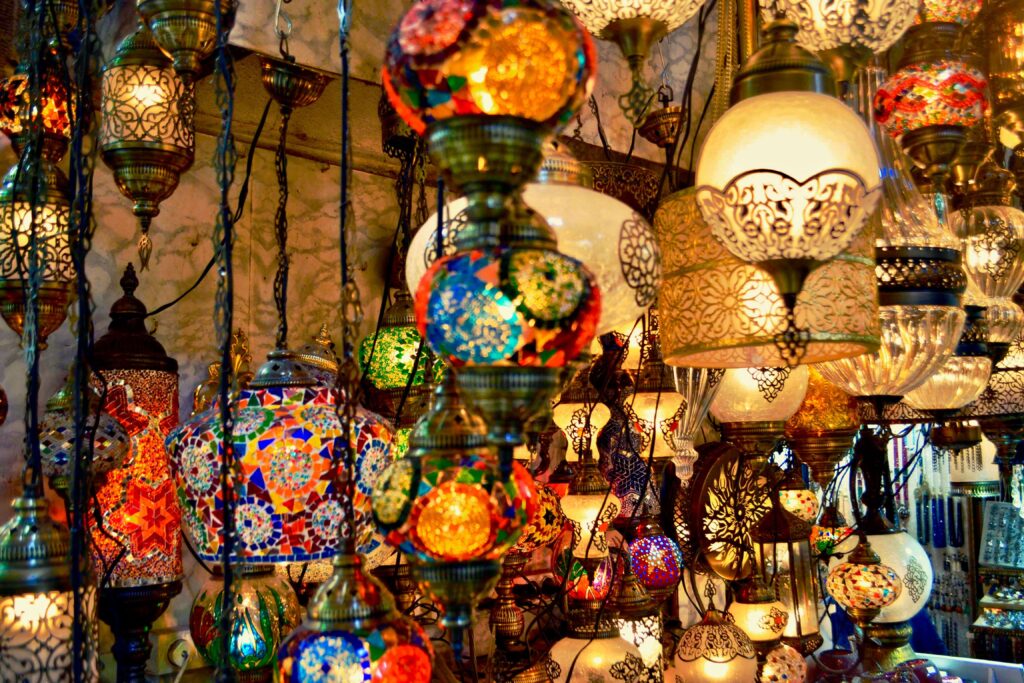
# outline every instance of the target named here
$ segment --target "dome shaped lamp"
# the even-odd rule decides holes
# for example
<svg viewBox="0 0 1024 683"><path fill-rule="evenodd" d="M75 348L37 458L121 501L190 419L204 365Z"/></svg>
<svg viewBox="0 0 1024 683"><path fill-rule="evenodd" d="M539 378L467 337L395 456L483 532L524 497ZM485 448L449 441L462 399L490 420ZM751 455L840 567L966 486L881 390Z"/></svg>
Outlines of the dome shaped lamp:
<svg viewBox="0 0 1024 683"><path fill-rule="evenodd" d="M378 527L385 535L385 541L405 554L421 587L444 607L443 625L454 630L456 648L463 630L470 626L475 603L495 586L501 571L500 558L516 543L535 511L535 493L532 480L520 464L514 462L510 478L502 483L496 458L487 444L486 427L462 402L451 377L437 388L432 406L411 433L409 452L381 473L373 491L372 510Z"/></svg>
<svg viewBox="0 0 1024 683"><path fill-rule="evenodd" d="M508 476L514 447L523 442L525 423L545 409L558 387L561 369L587 347L600 316L600 294L592 275L579 262L559 253L551 229L541 217L523 207L513 208L511 199L541 165L544 142L571 118L593 87L594 48L590 37L565 9L549 0L534 0L496 7L459 0L420 0L403 16L389 41L381 79L392 105L413 129L426 135L431 153L451 187L466 195L468 226L457 243L458 252L435 263L416 287L416 311L419 330L435 352L452 363L465 399L483 414L502 463L503 476Z"/></svg>
<svg viewBox="0 0 1024 683"><path fill-rule="evenodd" d="M881 54L890 48L912 24L917 16L919 3L912 0L870 0L849 4L830 3L825 0L784 0L778 5L785 15L799 26L798 40L804 47L819 54L829 65L838 82L850 83L856 70L866 64L874 54ZM766 22L773 18L765 8L761 13Z"/></svg>
<svg viewBox="0 0 1024 683"><path fill-rule="evenodd" d="M756 575L739 583L735 589L734 598L728 609L728 614L733 618L735 625L742 629L750 639L757 653L759 664L763 666L766 657L781 641L784 630L790 618L787 608L778 598L775 590Z"/></svg>
<svg viewBox="0 0 1024 683"><path fill-rule="evenodd" d="M619 104L627 118L638 128L642 124L654 94L644 81L643 70L651 47L665 36L680 27L696 13L704 3L704 0L644 0L623 5L615 2L590 2L586 0L566 0L563 4L573 12L593 36L616 43L626 60L632 73L632 89L619 98Z"/></svg>
<svg viewBox="0 0 1024 683"><path fill-rule="evenodd" d="M767 28L767 43L749 59L737 75L732 90L733 105L708 133L696 168L697 201L716 238L741 260L756 264L772 275L785 304L787 325L776 341L788 364L797 364L806 350L806 334L797 329L794 312L798 296L809 273L850 246L869 217L879 199L878 158L866 127L856 114L833 96L834 86L825 64L796 44L797 25L778 19ZM811 204L800 198L813 194L828 200ZM781 150L802 150L798 155Z"/></svg>
<svg viewBox="0 0 1024 683"><path fill-rule="evenodd" d="M604 616L597 623L593 618L579 622L570 619L568 630L569 635L554 644L549 653L548 670L552 683L585 683L596 680L615 680L624 681L659 680L661 669L660 663L653 667L645 666L641 651L633 644L622 638L612 619Z"/></svg>
<svg viewBox="0 0 1024 683"><path fill-rule="evenodd" d="M162 53L149 29L141 25L122 41L102 72L102 115L99 136L101 156L114 173L115 181L121 193L133 202L133 213L139 219L142 235L139 244L141 267L145 270L153 247L148 232L152 220L159 212L159 205L175 191L181 174L190 168L194 159L194 89L176 74L169 59Z"/></svg>
<svg viewBox="0 0 1024 683"><path fill-rule="evenodd" d="M777 442L784 435L785 423L798 409L808 388L808 367L789 368L747 368L726 370L718 393L710 408L713 417L721 423L722 438L735 446L746 458L755 471L759 471L766 463Z"/></svg>
<svg viewBox="0 0 1024 683"><path fill-rule="evenodd" d="M819 632L818 596L809 539L811 531L810 525L784 509L777 495L772 495L772 508L750 529L755 559L755 570L775 591L778 598L785 606L789 616L783 634L783 641L805 655L814 652L824 640Z"/></svg>
<svg viewBox="0 0 1024 683"><path fill-rule="evenodd" d="M684 631L677 645L674 657L676 672L687 683L700 681L711 683L755 680L758 667L755 648L749 637L724 614L714 609L709 609L700 622Z"/></svg>

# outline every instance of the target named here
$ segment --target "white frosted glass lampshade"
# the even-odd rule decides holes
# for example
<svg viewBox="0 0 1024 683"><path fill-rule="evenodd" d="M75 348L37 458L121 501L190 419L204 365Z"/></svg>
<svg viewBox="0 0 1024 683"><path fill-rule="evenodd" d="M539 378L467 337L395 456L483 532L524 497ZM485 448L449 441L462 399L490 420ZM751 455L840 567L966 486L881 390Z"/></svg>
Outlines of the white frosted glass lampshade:
<svg viewBox="0 0 1024 683"><path fill-rule="evenodd" d="M676 453L674 446L677 442L678 428L680 423L678 414L682 405L683 397L677 393L669 391L664 391L659 394L655 392L636 393L632 399L632 407L637 417L644 421L645 429L653 430L654 448L654 458L672 458Z"/></svg>
<svg viewBox="0 0 1024 683"><path fill-rule="evenodd" d="M917 410L958 410L976 400L985 389L991 372L991 361L988 357L972 356L952 356L919 386L904 396L904 401Z"/></svg>
<svg viewBox="0 0 1024 683"><path fill-rule="evenodd" d="M589 444L594 444L601 429L609 421L611 413L608 407L599 403L591 406L581 403L560 403L553 408L553 420L566 436L568 442L567 461L578 461L584 454L577 449L587 448Z"/></svg>
<svg viewBox="0 0 1024 683"><path fill-rule="evenodd" d="M663 651L661 640L663 629L660 612L639 618L617 618L615 623L619 630L620 637L628 643L636 646L646 667L661 667L661 662Z"/></svg>
<svg viewBox="0 0 1024 683"><path fill-rule="evenodd" d="M607 30L612 23L643 19L662 24L664 33L670 33L681 26L704 5L704 0L632 0L625 2L618 0L562 0L561 4L574 13L587 30L596 37L604 39L612 39Z"/></svg>
<svg viewBox="0 0 1024 683"><path fill-rule="evenodd" d="M714 610L708 610L703 620L684 631L677 645L674 662L676 675L685 683L743 683L754 681L757 670L756 653L751 639L737 626L729 622L725 616Z"/></svg>
<svg viewBox="0 0 1024 683"><path fill-rule="evenodd" d="M872 548L878 555L881 563L895 571L901 582L902 588L897 599L882 608L878 616L873 619L872 623L895 623L907 621L917 614L926 604L932 589L934 578L934 573L929 555L913 536L904 531L894 533L870 534L866 537ZM836 553L850 553L857 544L858 538L854 533L836 548ZM829 566L835 566L841 563L839 559L833 559Z"/></svg>
<svg viewBox="0 0 1024 683"><path fill-rule="evenodd" d="M820 52L842 47L863 48L875 53L883 52L893 45L914 22L920 3L915 0L780 0L778 6L788 18L798 24L800 30L797 36L797 41L810 50ZM769 21L773 18L766 8L761 13Z"/></svg>
<svg viewBox="0 0 1024 683"><path fill-rule="evenodd" d="M784 630L789 618L788 612L784 604L778 600L754 603L741 602L737 600L730 605L728 612L732 617L736 626L742 629L753 643L766 642L781 639Z"/></svg>
<svg viewBox="0 0 1024 683"><path fill-rule="evenodd" d="M591 189L575 185L531 183L526 186L523 196L525 203L543 216L557 235L559 251L584 263L595 276L602 299L601 318L596 331L597 336L625 326L628 330L654 301L661 283L661 255L653 230L644 218L623 202ZM423 275L436 258L436 242L437 218L436 214L423 224L411 240L406 265L406 282L414 293ZM446 219L442 233L445 254L454 253L456 236L465 223L466 198L456 198L444 207Z"/></svg>
<svg viewBox="0 0 1024 683"><path fill-rule="evenodd" d="M717 395L712 403L710 411L717 421L725 422L785 421L799 409L808 388L808 366L798 366L794 368L735 368L726 370Z"/></svg>
<svg viewBox="0 0 1024 683"><path fill-rule="evenodd" d="M696 170L697 199L705 219L711 226L713 234L738 258L753 263L794 259L827 260L845 250L859 233L879 199L879 162L870 133L856 113L836 98L812 92L777 92L750 97L731 107L707 135Z"/></svg>
<svg viewBox="0 0 1024 683"><path fill-rule="evenodd" d="M860 356L822 363L817 366L824 377L850 395L862 397L875 396L903 396L925 382L951 355L959 339L966 316L963 309L950 306L882 306L879 310L882 329L882 342L878 351Z"/></svg>
<svg viewBox="0 0 1024 683"><path fill-rule="evenodd" d="M554 683L588 683L592 681L615 680L641 680L646 671L640 652L636 646L619 637L614 637L592 639L567 637L554 644L549 653L550 658L554 665L551 678Z"/></svg>
<svg viewBox="0 0 1024 683"><path fill-rule="evenodd" d="M570 493L563 497L560 502L563 514L571 522L573 529L573 556L581 558L598 558L607 557L609 553L607 540L603 528L617 516L622 504L614 493L609 493L583 494Z"/></svg>

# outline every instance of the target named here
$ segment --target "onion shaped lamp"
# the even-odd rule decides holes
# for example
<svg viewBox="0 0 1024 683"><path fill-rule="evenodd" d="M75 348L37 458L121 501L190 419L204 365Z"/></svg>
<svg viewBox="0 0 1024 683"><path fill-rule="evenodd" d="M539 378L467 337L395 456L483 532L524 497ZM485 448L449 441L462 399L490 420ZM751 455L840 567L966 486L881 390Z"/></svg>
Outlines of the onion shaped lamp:
<svg viewBox="0 0 1024 683"><path fill-rule="evenodd" d="M122 194L133 202L133 213L139 219L142 236L138 245L142 270L146 269L152 249L149 233L151 221L159 212L159 205L176 190L180 176L193 164L195 147L194 130L195 91L175 73L170 61L161 51L149 29L141 25L122 41L114 55L103 69L99 144L102 158L114 174L115 183Z"/></svg>
<svg viewBox="0 0 1024 683"><path fill-rule="evenodd" d="M130 441L129 453L121 466L97 477L95 499L103 525L93 522L88 516L91 558L97 574L108 579L99 590L99 617L112 628L118 681L144 682L150 647L148 635L151 624L163 613L172 598L181 591L183 574L180 538L182 514L175 492L165 439L178 420L178 364L145 327L146 307L134 294L140 283L130 263L119 281L124 295L111 306L109 331L95 342L91 367L93 388L107 392L103 410L122 426Z"/></svg>
<svg viewBox="0 0 1024 683"><path fill-rule="evenodd" d="M807 680L808 670L808 665L805 657L795 649L785 644L779 644L767 654L758 679L759 683L803 683Z"/></svg>
<svg viewBox="0 0 1024 683"><path fill-rule="evenodd" d="M830 570L826 583L828 592L856 623L862 628L876 618L882 609L892 604L900 595L903 588L901 580L893 569L881 563L880 559L866 540L861 539L845 561L837 564Z"/></svg>
<svg viewBox="0 0 1024 683"><path fill-rule="evenodd" d="M500 559L519 539L535 511L535 492L531 476L517 463L513 463L511 476L503 482L496 457L487 444L486 430L480 418L470 413L461 400L451 378L437 388L432 406L413 430L407 455L383 471L375 486L372 498L373 516L387 543L404 552L421 587L444 607L443 626L454 630L454 642L458 648L462 630L470 626L474 605L493 588L501 572Z"/></svg>
<svg viewBox="0 0 1024 683"><path fill-rule="evenodd" d="M750 681L755 680L758 667L755 648L749 637L726 614L710 608L700 622L684 631L677 645L674 658L676 672L684 683Z"/></svg>
<svg viewBox="0 0 1024 683"><path fill-rule="evenodd" d="M778 440L783 436L786 422L800 407L808 386L808 369L804 367L784 368L747 368L726 370L718 393L711 406L711 415L721 423L722 438L736 447L747 459L753 469L758 472L766 463Z"/></svg>
<svg viewBox="0 0 1024 683"><path fill-rule="evenodd" d="M594 43L569 12L549 0L508 1L420 0L402 18L389 40L382 76L384 88L399 115L425 138L449 185L467 196L469 225L456 244L458 252L435 263L415 289L418 328L434 352L454 366L461 392L486 420L492 443L498 447L504 477L509 475L514 447L522 442L525 423L544 410L557 389L561 370L589 344L600 316L600 294L592 275L576 260L558 253L551 228L537 215L523 208L512 211L511 197L540 168L544 142L571 118L593 87Z"/></svg>
<svg viewBox="0 0 1024 683"><path fill-rule="evenodd" d="M59 57L59 51L51 52L43 52L39 70L40 103L36 109L30 106L28 63L20 63L12 75L0 80L0 130L11 140L12 148L19 158L30 139L34 116L38 116L42 156L53 163L59 163L66 154L71 136L71 122L69 109L74 103L68 92Z"/></svg>
<svg viewBox="0 0 1024 683"><path fill-rule="evenodd" d="M281 641L302 621L300 607L294 591L286 580L276 575L272 565L243 565L233 582L232 591L235 600L229 644L229 661L239 680L244 683L270 680ZM220 650L222 641L219 630L221 615L224 608L223 576L215 569L194 598L188 618L191 637L201 657L209 664L215 666L221 661Z"/></svg>
<svg viewBox="0 0 1024 683"><path fill-rule="evenodd" d="M799 26L798 40L804 47L819 54L829 65L839 83L851 83L855 71L866 64L874 54L885 53L917 19L919 3L912 0L869 0L852 3L835 3L824 0L784 0L778 5L785 15ZM770 21L772 17L767 10L761 10L765 20Z"/></svg>
<svg viewBox="0 0 1024 683"><path fill-rule="evenodd" d="M795 322L796 300L810 272L849 247L867 221L880 196L877 154L869 133L860 118L833 95L835 86L825 64L796 44L797 26L788 20L777 20L768 27L765 45L749 59L736 76L731 95L733 105L708 133L696 169L697 202L715 237L739 259L758 265L772 276L785 305L786 330L775 341L789 365L799 364L808 341ZM812 195L822 199L818 203L802 199Z"/></svg>
<svg viewBox="0 0 1024 683"><path fill-rule="evenodd" d="M736 626L743 630L750 639L756 649L759 662L763 667L767 655L778 646L781 641L786 626L791 618L786 606L778 597L774 588L756 575L738 583L734 591L734 597L728 609L728 613Z"/></svg>

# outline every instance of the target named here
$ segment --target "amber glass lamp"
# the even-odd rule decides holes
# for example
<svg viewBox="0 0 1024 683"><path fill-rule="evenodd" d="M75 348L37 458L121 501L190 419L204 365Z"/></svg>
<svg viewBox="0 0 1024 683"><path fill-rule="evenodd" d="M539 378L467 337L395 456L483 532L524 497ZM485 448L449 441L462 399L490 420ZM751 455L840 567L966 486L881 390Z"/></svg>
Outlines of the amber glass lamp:
<svg viewBox="0 0 1024 683"><path fill-rule="evenodd" d="M115 54L104 68L102 79L102 111L99 139L102 158L114 173L115 181L121 193L133 202L133 213L139 219L142 233L139 247L142 269L146 268L152 247L148 234L151 221L159 212L159 205L175 191L181 174L190 168L194 159L194 89L183 82L172 67L171 61L162 53L149 29L142 24L120 43Z"/></svg>
<svg viewBox="0 0 1024 683"><path fill-rule="evenodd" d="M45 51L39 64L39 107L30 107L30 96L28 63L20 63L12 75L0 80L0 129L11 141L13 150L19 157L30 139L34 116L38 116L42 154L48 161L59 163L66 153L71 135L71 123L69 109L74 103L68 91L59 57L59 51Z"/></svg>
<svg viewBox="0 0 1024 683"><path fill-rule="evenodd" d="M707 135L696 169L697 201L716 238L737 258L760 266L771 275L783 299L786 335L777 341L789 365L802 360L804 341L794 318L798 295L811 271L848 248L864 226L880 197L877 155L866 127L854 112L833 96L834 83L825 64L796 44L797 26L780 18L767 27L765 45L749 59L736 76L731 93L732 106ZM816 192L830 200L813 206L798 198Z"/></svg>
<svg viewBox="0 0 1024 683"><path fill-rule="evenodd" d="M576 260L558 253L551 227L538 215L510 199L538 171L545 141L571 118L593 88L594 42L566 9L548 0L491 4L441 0L420 0L404 15L389 39L382 76L384 88L397 112L413 129L426 136L432 154L450 186L466 195L468 225L456 243L458 252L435 263L416 287L416 308L418 328L432 349L454 367L461 391L486 420L492 443L498 448L504 476L508 477L514 447L522 442L526 422L544 411L557 390L562 368L587 347L600 318L600 294L592 274Z"/></svg>
<svg viewBox="0 0 1024 683"><path fill-rule="evenodd" d="M124 295L112 305L110 330L94 343L92 385L98 389L106 388L105 411L122 425L130 440L130 450L122 466L98 477L95 496L103 524L89 523L91 558L98 575L108 577L108 583L100 586L99 614L115 634L114 652L120 681L143 681L150 648L147 635L151 624L162 614L171 599L181 590L183 573L181 550L181 510L172 479L165 439L178 420L178 365L145 327L146 306L133 294L140 283L130 263L120 281Z"/></svg>
<svg viewBox="0 0 1024 683"><path fill-rule="evenodd" d="M786 421L785 434L788 443L800 461L808 466L811 478L821 487L827 486L834 474L835 467L848 452L852 445L860 422L855 399L824 378L816 366L810 366L807 391L799 409Z"/></svg>

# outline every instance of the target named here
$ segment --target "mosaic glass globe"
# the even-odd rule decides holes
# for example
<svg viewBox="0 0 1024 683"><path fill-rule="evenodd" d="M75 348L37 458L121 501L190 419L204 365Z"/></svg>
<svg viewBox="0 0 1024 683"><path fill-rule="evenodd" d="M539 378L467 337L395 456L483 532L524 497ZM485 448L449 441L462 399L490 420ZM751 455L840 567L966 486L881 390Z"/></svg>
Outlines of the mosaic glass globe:
<svg viewBox="0 0 1024 683"><path fill-rule="evenodd" d="M701 622L686 629L678 642L674 658L677 673L685 683L707 682L754 681L757 671L756 653L751 639L725 615L710 608Z"/></svg>
<svg viewBox="0 0 1024 683"><path fill-rule="evenodd" d="M674 593L682 576L683 564L682 554L676 542L670 538L655 524L646 524L641 526L636 538L629 545L632 570L640 582L657 602L662 602Z"/></svg>
<svg viewBox="0 0 1024 683"><path fill-rule="evenodd" d="M769 652L766 656L766 660L760 674L759 683L803 683L807 680L808 666L805 657L795 649L785 644L780 644Z"/></svg>
<svg viewBox="0 0 1024 683"><path fill-rule="evenodd" d="M794 489L780 489L779 498L784 509L798 518L806 522L812 522L816 519L819 509L818 497L814 492L806 488L798 488Z"/></svg>
<svg viewBox="0 0 1024 683"><path fill-rule="evenodd" d="M876 552L882 564L891 569L900 581L901 589L896 598L883 605L877 617L872 620L874 624L889 623L901 623L909 620L924 607L930 596L934 579L934 570L928 553L914 537L904 531L889 533L878 533L868 534L866 538L874 552ZM849 552L856 546L857 536L851 536L844 545L837 548L837 552ZM838 560L833 560L833 565L838 564Z"/></svg>
<svg viewBox="0 0 1024 683"><path fill-rule="evenodd" d="M566 520L561 510L558 495L546 484L539 482L534 482L535 490L535 509L534 514L510 552L515 553L531 554L538 549L549 546L555 542L563 530Z"/></svg>
<svg viewBox="0 0 1024 683"><path fill-rule="evenodd" d="M985 95L987 84L984 74L964 62L953 59L908 65L898 70L879 89L874 98L874 114L877 121L892 137L897 138L905 133L919 130L928 126L955 126L970 128L981 124L987 106Z"/></svg>
<svg viewBox="0 0 1024 683"><path fill-rule="evenodd" d="M978 15L982 8L982 0L922 0L918 22L923 23L940 22L955 23L963 26L968 24Z"/></svg>
<svg viewBox="0 0 1024 683"><path fill-rule="evenodd" d="M837 2L830 0L781 0L779 7L789 19L797 23L800 29L798 41L811 51L821 52L838 48L853 49L863 49L873 53L880 53L890 48L915 21L919 4L916 0L841 0ZM762 13L769 21L773 16L763 9Z"/></svg>
<svg viewBox="0 0 1024 683"><path fill-rule="evenodd" d="M607 553L603 556L593 552L586 558L577 557L573 551L573 533L568 531L558 538L552 547L551 562L551 573L557 583L563 586L563 591L568 599L589 601L605 599L610 593L615 575L614 562Z"/></svg>
<svg viewBox="0 0 1024 683"><path fill-rule="evenodd" d="M473 115L522 117L557 129L567 123L590 94L593 84L596 57L593 41L568 11L558 3L547 0L418 0L399 21L388 42L382 76L383 86L397 112L416 131L423 134L430 123L453 117Z"/></svg>
<svg viewBox="0 0 1024 683"><path fill-rule="evenodd" d="M833 567L827 578L826 587L830 595L847 611L858 610L879 610L892 604L902 592L902 583L893 569L881 563L842 562Z"/></svg>
<svg viewBox="0 0 1024 683"><path fill-rule="evenodd" d="M229 643L229 661L233 669L243 675L255 671L266 670L275 662L278 648L283 640L299 623L302 615L298 599L288 582L274 573L273 567L253 565L234 579L232 590L235 606ZM215 573L210 575L194 598L189 616L189 631L197 650L207 663L215 666L220 661L222 640L219 628L223 605L223 576Z"/></svg>
<svg viewBox="0 0 1024 683"><path fill-rule="evenodd" d="M416 363L417 351L422 340L414 326L387 327L379 330L374 341L374 335L367 336L360 345L359 354L360 365L367 379L380 389L405 389L410 376L415 371L412 381L412 386L420 386L425 382L426 354L420 354L420 362ZM442 371L439 367L436 373Z"/></svg>
<svg viewBox="0 0 1024 683"><path fill-rule="evenodd" d="M243 389L231 406L237 416L232 435L241 475L236 516L239 532L235 561L255 563L303 562L334 556L339 525L345 509L337 481L335 458L342 446L342 427L335 408L336 396L331 387L313 386L276 386ZM217 404L175 430L167 440L172 452L172 468L183 509L183 524L199 556L208 562L220 558L222 493L220 485L221 439L222 431ZM357 518L357 542L362 552L371 552L373 525L369 507L369 497L377 477L391 462L392 431L381 418L361 408L356 415L356 476L354 502Z"/></svg>
<svg viewBox="0 0 1024 683"><path fill-rule="evenodd" d="M601 300L594 278L579 262L549 248L499 248L489 250L476 249L457 253L434 263L421 282L416 295L416 313L419 329L435 352L447 359L454 367L477 366L562 367L585 349L594 335L600 316Z"/></svg>
<svg viewBox="0 0 1024 683"><path fill-rule="evenodd" d="M48 54L44 59L40 79L40 104L39 114L43 134L51 145L44 145L47 155L54 161L58 161L63 154L71 137L71 122L69 107L73 102L68 93L61 71L52 57ZM29 78L26 63L19 66L12 75L0 80L0 131L18 145L30 121L29 97Z"/></svg>

